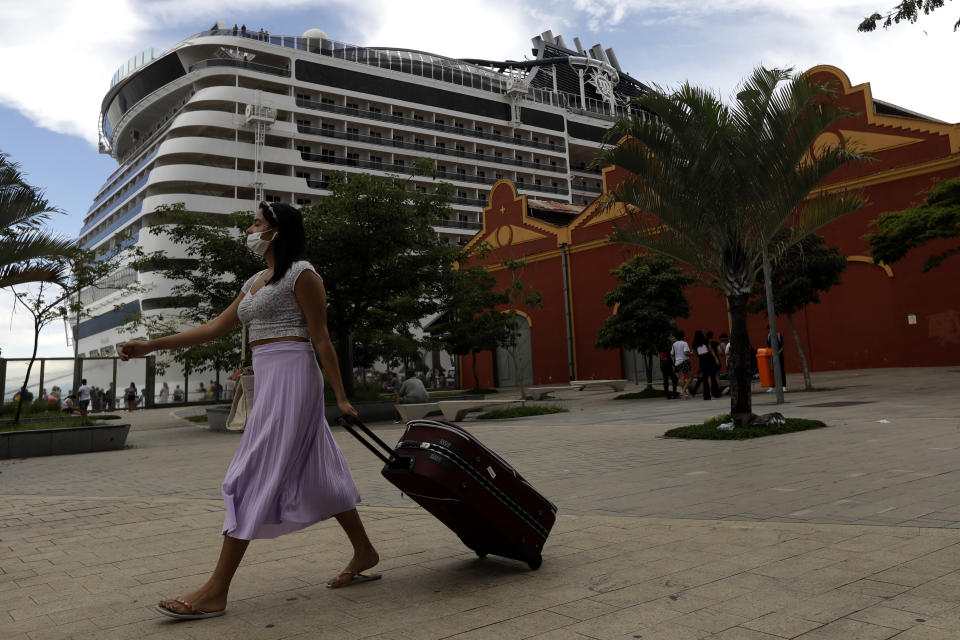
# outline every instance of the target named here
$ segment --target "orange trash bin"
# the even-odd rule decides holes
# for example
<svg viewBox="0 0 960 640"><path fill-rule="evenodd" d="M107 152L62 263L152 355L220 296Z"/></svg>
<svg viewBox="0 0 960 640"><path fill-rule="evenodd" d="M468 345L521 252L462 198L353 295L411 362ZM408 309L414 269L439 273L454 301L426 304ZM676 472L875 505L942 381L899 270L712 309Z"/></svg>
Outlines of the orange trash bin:
<svg viewBox="0 0 960 640"><path fill-rule="evenodd" d="M757 350L757 359L761 386L766 387L774 387L775 385L771 359L772 353L772 348L761 348Z"/></svg>

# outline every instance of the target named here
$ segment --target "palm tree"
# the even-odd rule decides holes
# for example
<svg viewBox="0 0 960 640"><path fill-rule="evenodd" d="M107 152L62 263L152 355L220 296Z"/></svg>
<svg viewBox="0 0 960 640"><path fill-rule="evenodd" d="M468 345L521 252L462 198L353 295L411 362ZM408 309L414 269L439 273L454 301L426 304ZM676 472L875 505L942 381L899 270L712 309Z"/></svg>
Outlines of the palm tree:
<svg viewBox="0 0 960 640"><path fill-rule="evenodd" d="M757 68L742 85L731 107L726 105L713 93L686 83L671 93L659 88L636 100L634 116L619 120L607 136L622 143L602 151L596 160L598 164L619 166L631 175L608 195L604 206L625 205L630 221L618 229L614 237L678 259L726 295L731 324L731 414L740 422L751 414L750 384L752 375L750 345L747 329L747 306L767 249L776 257L821 226L866 204L860 194L812 192L833 170L866 157L842 144L812 151L815 140L835 121L853 115L836 105L831 88L815 84L804 74L792 75L792 70ZM784 242L773 246L770 241L788 222L790 233Z"/></svg>
<svg viewBox="0 0 960 640"><path fill-rule="evenodd" d="M39 225L49 219L49 214L60 212L57 208L51 206L40 191L30 185L24 180L18 163L10 161L7 154L0 152L0 288L31 282L44 281L55 282L63 278L66 272L66 266L62 259L72 255L76 243L65 237L52 235Z"/></svg>

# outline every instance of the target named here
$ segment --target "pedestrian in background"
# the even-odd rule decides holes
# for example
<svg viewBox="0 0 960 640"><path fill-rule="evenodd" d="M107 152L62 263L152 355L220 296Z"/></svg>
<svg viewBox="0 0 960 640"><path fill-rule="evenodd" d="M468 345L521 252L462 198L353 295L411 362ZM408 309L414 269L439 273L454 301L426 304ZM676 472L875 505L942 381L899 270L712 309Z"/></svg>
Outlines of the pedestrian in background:
<svg viewBox="0 0 960 640"><path fill-rule="evenodd" d="M673 362L671 359L669 342L663 344L658 354L664 389L667 399L673 399L680 398L677 391L678 381L678 377L674 369ZM668 385L671 380L673 387L673 392L671 393Z"/></svg>
<svg viewBox="0 0 960 640"><path fill-rule="evenodd" d="M703 384L703 400L710 400L712 391L719 398L719 385L716 378L716 369L717 363L716 358L706 337L701 330L696 330L693 342L693 348L698 357L699 370L702 386Z"/></svg>
<svg viewBox="0 0 960 640"><path fill-rule="evenodd" d="M137 388L134 382L131 382L129 387L125 391L125 397L127 410L131 412L135 410L138 396Z"/></svg>
<svg viewBox="0 0 960 640"><path fill-rule="evenodd" d="M692 369L690 361L691 353L690 347L683 339L685 334L681 329L676 332L676 339L671 347L671 354L674 364L674 368L679 378L681 390L681 397L686 398L692 398L688 390L692 379Z"/></svg>

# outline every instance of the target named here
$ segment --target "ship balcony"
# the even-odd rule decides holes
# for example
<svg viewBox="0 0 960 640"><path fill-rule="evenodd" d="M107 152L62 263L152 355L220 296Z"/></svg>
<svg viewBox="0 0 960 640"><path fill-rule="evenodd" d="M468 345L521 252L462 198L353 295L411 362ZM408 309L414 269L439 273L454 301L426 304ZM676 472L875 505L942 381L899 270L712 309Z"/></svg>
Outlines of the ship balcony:
<svg viewBox="0 0 960 640"><path fill-rule="evenodd" d="M386 172L397 174L410 174L414 171L412 165L377 161L368 161L351 158L346 158L325 154L317 154L309 152L301 152L301 157L305 161ZM515 186L519 191L528 192L537 192L564 195L569 193L566 188L532 184L524 182L515 182ZM438 172L438 177L445 178L450 180L492 185L499 180L495 178L483 178L476 176L468 176L446 172ZM307 183L311 188L320 189L328 189L326 180L316 181L307 179ZM471 206L486 206L487 200L482 200L481 204L471 203ZM466 178L473 178L473 180L463 180Z"/></svg>
<svg viewBox="0 0 960 640"><path fill-rule="evenodd" d="M567 173L565 167L504 157L493 154L462 151L439 146L390 140L383 137L352 133L337 130L297 124L298 132L337 139L398 148L446 156L478 160L488 163L522 167L541 171L559 173Z"/></svg>
<svg viewBox="0 0 960 640"><path fill-rule="evenodd" d="M491 133L472 130L465 127L452 126L388 114L373 112L354 108L297 98L295 103L301 107L360 118L443 132L456 135L494 141L501 143L546 150L558 153L566 153L565 145L559 145Z"/></svg>

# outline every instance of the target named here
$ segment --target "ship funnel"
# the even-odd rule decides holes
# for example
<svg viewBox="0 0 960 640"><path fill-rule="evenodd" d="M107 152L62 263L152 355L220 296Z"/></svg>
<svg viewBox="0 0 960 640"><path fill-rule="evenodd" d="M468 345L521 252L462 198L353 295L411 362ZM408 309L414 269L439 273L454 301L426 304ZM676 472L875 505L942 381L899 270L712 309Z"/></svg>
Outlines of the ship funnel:
<svg viewBox="0 0 960 640"><path fill-rule="evenodd" d="M609 62L618 72L623 73L613 49L608 47L605 52Z"/></svg>
<svg viewBox="0 0 960 640"><path fill-rule="evenodd" d="M590 48L590 56L595 59L602 62L607 62L607 60L602 47L599 43Z"/></svg>

